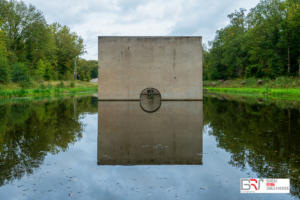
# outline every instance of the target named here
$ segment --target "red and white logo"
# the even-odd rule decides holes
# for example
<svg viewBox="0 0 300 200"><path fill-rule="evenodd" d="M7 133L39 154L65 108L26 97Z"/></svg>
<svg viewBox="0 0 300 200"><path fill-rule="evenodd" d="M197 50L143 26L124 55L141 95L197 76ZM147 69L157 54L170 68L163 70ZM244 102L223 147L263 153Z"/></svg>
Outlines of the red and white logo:
<svg viewBox="0 0 300 200"><path fill-rule="evenodd" d="M241 181L241 193L289 193L290 191L290 180L288 179L258 179L252 178L248 179L249 178L243 178L239 181Z"/></svg>

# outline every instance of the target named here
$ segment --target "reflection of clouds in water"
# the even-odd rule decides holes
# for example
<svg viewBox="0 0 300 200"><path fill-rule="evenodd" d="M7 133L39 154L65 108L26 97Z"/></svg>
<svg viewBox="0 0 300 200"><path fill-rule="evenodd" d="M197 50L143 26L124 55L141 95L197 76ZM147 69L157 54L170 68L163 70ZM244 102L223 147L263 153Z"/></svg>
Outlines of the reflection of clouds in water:
<svg viewBox="0 0 300 200"><path fill-rule="evenodd" d="M242 172L228 164L231 155L224 150L217 148L215 138L208 135L209 127L204 128L203 138L204 152L209 154L203 156L203 165L151 165L129 166L97 166L97 114L92 115L87 115L81 120L87 125L81 141L74 144L74 146L70 146L68 152L62 152L56 155L48 154L44 162L45 164L32 175L15 182L11 185L7 185L0 188L1 199L68 199L70 192L72 199L148 199L175 199L175 195L179 199L241 199L245 198L245 194L240 194L239 187L240 178L246 178L249 171ZM247 199L255 199L258 197L277 199L289 198L289 196L273 194L267 195L258 195L247 195ZM255 174L250 173L250 177L256 177ZM218 155L209 152L214 152L219 151Z"/></svg>

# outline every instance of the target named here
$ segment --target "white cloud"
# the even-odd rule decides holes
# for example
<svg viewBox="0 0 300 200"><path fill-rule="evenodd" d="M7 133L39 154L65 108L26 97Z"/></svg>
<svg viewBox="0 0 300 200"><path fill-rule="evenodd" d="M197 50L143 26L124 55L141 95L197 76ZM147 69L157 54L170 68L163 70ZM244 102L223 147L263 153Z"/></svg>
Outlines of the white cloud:
<svg viewBox="0 0 300 200"><path fill-rule="evenodd" d="M212 0L208 1L202 0L166 0L162 1L158 0L86 0L53 0L49 1L33 0L23 0L26 4L30 3L43 12L48 23L58 22L63 25L67 25L74 31L84 39L88 53L83 56L86 59L90 59L97 60L97 42L98 36L193 36L195 35L203 37L203 42L213 40L216 30L228 25L228 20L227 15L242 7L248 10L257 4L260 0Z"/></svg>

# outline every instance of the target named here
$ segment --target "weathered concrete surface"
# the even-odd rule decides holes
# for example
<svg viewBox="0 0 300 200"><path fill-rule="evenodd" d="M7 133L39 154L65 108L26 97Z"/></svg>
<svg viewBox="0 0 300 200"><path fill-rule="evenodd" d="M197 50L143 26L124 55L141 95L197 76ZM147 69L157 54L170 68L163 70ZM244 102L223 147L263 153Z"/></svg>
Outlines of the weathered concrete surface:
<svg viewBox="0 0 300 200"><path fill-rule="evenodd" d="M202 81L202 37L98 37L98 100L139 100L141 92L146 88L156 88L161 94L162 100L203 100Z"/></svg>
<svg viewBox="0 0 300 200"><path fill-rule="evenodd" d="M125 165L129 164L133 165L170 164L202 164L203 140L202 132L203 126L203 101L163 101L159 110L150 114L143 111L140 106L139 102L135 101L98 101L98 145L97 156L99 165Z"/></svg>

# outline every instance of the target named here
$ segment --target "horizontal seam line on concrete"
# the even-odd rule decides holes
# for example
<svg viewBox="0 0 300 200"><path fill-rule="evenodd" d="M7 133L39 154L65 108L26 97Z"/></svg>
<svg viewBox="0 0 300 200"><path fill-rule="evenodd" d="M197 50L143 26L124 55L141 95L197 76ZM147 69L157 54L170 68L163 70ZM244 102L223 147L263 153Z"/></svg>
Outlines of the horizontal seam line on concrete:
<svg viewBox="0 0 300 200"><path fill-rule="evenodd" d="M140 99L98 99L98 101L140 101ZM203 99L163 99L160 101L203 101Z"/></svg>
<svg viewBox="0 0 300 200"><path fill-rule="evenodd" d="M202 38L202 36L98 36L98 38Z"/></svg>

